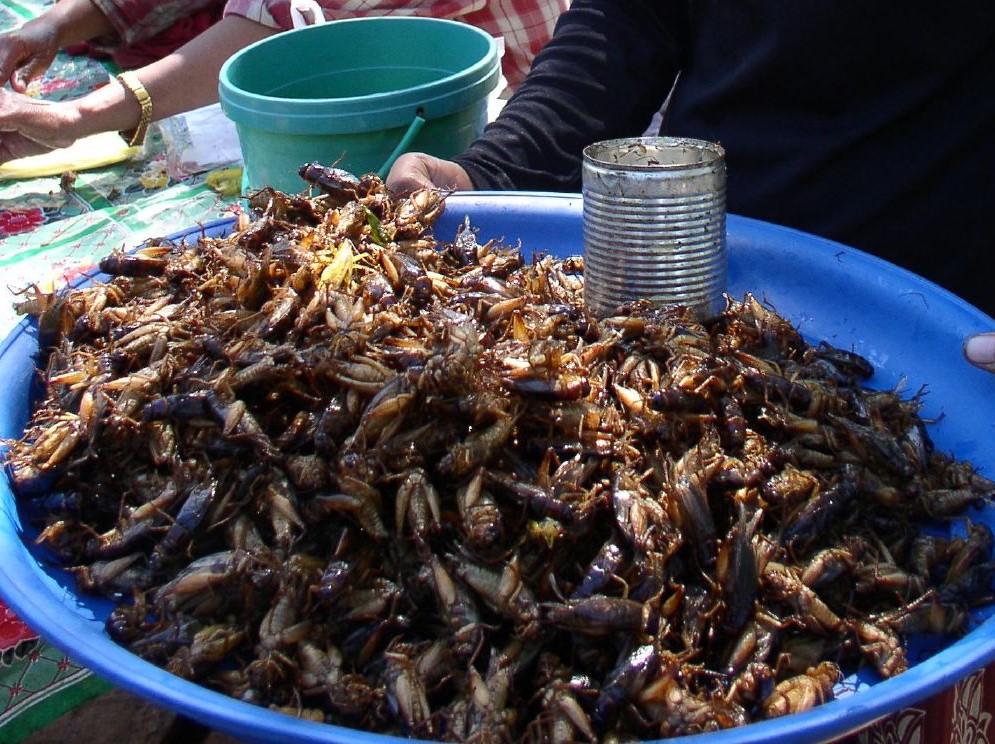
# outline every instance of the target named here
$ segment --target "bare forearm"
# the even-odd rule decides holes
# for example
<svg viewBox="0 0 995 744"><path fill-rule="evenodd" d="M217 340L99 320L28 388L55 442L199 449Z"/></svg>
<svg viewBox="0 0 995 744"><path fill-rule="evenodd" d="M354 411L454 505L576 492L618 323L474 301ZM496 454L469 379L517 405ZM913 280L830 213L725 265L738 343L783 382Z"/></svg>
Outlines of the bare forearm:
<svg viewBox="0 0 995 744"><path fill-rule="evenodd" d="M127 131L135 129L141 118L142 110L135 93L116 80L81 98L57 102L35 99L0 86L0 162L69 145L85 136L108 131ZM225 60L244 46L273 34L278 31L241 17L232 16L224 19L175 52L152 64L135 71L135 75L148 92L152 102L152 120L158 120L217 101L219 72Z"/></svg>
<svg viewBox="0 0 995 744"><path fill-rule="evenodd" d="M106 16L89 0L60 0L42 15L29 21L24 25L35 24L47 25L55 31L58 41L58 46L61 47L96 38L113 32L114 28Z"/></svg>
<svg viewBox="0 0 995 744"><path fill-rule="evenodd" d="M225 60L244 46L273 34L275 30L241 17L232 16L222 20L173 53L137 71L137 75L147 90L153 102L153 119L157 120L218 101L218 81L220 69ZM75 138L101 131L127 130L134 127L140 117L140 108L134 96L116 81L97 90L76 102L80 112Z"/></svg>

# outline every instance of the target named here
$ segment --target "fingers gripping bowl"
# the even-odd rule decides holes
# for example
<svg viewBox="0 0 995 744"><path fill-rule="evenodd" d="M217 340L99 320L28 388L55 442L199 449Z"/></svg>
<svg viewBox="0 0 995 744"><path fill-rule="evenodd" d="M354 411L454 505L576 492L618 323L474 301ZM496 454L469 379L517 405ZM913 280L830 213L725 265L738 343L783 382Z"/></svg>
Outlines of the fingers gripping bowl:
<svg viewBox="0 0 995 744"><path fill-rule="evenodd" d="M985 469L991 466L982 444L995 417L980 404L990 392L989 376L966 368L959 356L960 338L984 327L991 321L935 287L850 249L779 228L732 218L729 227L731 289L734 296L749 290L758 292L810 338L858 352L875 364L876 376L868 383L880 389L892 389L904 376L911 391L928 382L929 392L923 399L923 417L942 419L929 429L939 450L951 451ZM34 627L109 679L245 739L270 740L292 735L302 740L353 740L369 736L331 726L311 724L224 697L151 666L111 642L103 628L110 605L79 594L71 580L30 543L34 535L30 517L8 494L3 551L4 590L11 605ZM705 736L720 741L761 741L777 735L807 741L830 738L939 689L991 660L986 614L975 616L976 627L958 642L922 661L913 649L910 670L884 682L856 675L843 681L838 699L811 711ZM525 250L571 253L579 242L579 200L572 196L508 195L450 196L446 214L434 230L443 241L454 235L466 214L482 236L522 240ZM11 417L4 435L16 438L24 428L29 404L33 331L24 324L9 340L0 361L9 368L3 378ZM990 518L987 507L971 519L986 523ZM959 368L964 372L954 380L949 370ZM211 230L226 231L232 225L215 225ZM906 318L906 325L895 326L895 317ZM917 353L927 343L932 354Z"/></svg>

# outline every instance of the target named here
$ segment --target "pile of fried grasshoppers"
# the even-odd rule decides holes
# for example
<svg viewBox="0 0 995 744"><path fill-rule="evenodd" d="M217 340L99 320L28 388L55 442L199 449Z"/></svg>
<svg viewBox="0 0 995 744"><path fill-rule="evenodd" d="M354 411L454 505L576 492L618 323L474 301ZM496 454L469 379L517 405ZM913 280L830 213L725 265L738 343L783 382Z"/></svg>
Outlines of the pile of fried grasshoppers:
<svg viewBox="0 0 995 744"><path fill-rule="evenodd" d="M431 235L447 195L428 190L397 198L378 180L308 163L300 172L311 188L298 196L262 189L231 234L178 244L162 239L102 261L106 279L60 293L26 296L20 310L37 318L45 356L44 393L21 440L12 443L6 460L18 498L44 515L38 539L73 572L80 588L120 600L106 623L109 636L146 660L233 697L309 719L403 736L464 741L602 741L661 738L730 727L808 709L830 698L843 676L865 666L888 678L906 670L908 634L964 634L973 607L991 601L992 532L970 514L991 499L994 485L969 466L933 449L920 415L921 396L864 388L873 368L854 352L809 343L785 320L750 294L703 321L684 310L637 302L601 319L582 306L583 260L537 255L479 236L467 221L449 243ZM957 531L924 529L950 522Z"/></svg>

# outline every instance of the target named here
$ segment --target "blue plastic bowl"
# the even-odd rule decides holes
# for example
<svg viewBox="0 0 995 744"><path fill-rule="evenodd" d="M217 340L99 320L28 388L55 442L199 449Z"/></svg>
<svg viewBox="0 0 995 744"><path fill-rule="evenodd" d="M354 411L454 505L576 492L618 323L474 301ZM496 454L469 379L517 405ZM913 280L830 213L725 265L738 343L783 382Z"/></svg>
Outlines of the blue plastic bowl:
<svg viewBox="0 0 995 744"><path fill-rule="evenodd" d="M738 297L748 290L769 303L800 329L809 341L825 341L867 357L878 370L869 385L889 389L903 382L909 395L927 386L923 418L939 420L929 429L937 448L972 462L990 477L995 469L995 376L968 366L961 354L962 339L974 332L995 329L995 321L938 286L860 251L804 233L731 215L728 220L730 293ZM242 740L257 742L398 742L396 738L303 721L229 698L174 676L138 658L110 640L102 626L111 606L105 601L78 595L70 578L31 544L36 532L22 518L6 481L0 483L0 593L11 608L46 640L111 683ZM972 632L919 664L913 655L909 671L887 681L850 677L840 686L838 698L808 712L715 733L681 738L687 744L805 743L827 741L853 732L881 717L928 698L995 660L995 620L989 611L977 614ZM525 251L569 255L581 252L581 199L577 195L517 193L453 194L435 231L438 239L451 240L467 214L483 239L520 240ZM0 345L0 437L17 438L23 432L38 379L32 363L37 350L35 326L25 321ZM231 229L233 221L220 221L173 236L194 241L202 234L222 235ZM988 507L971 517L995 527L995 510Z"/></svg>

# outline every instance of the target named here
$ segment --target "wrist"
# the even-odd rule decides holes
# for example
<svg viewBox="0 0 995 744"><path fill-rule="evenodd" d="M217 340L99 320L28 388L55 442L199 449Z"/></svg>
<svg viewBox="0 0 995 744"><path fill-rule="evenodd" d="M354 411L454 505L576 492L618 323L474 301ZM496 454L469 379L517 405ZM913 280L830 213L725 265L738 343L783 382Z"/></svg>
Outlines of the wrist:
<svg viewBox="0 0 995 744"><path fill-rule="evenodd" d="M108 18L91 0L59 0L50 10L28 22L36 24L36 30L53 35L59 48L117 32Z"/></svg>
<svg viewBox="0 0 995 744"><path fill-rule="evenodd" d="M128 143L132 140L132 134L142 119L142 108L134 92L117 77L112 75L106 84L86 95L73 101L74 109L69 115L73 123L69 125L77 138L100 132L119 132Z"/></svg>
<svg viewBox="0 0 995 744"><path fill-rule="evenodd" d="M77 140L94 133L94 131L87 131L87 121L74 101L71 100L54 104L56 108L56 118L58 122L57 134L60 139L57 146L66 147L71 145Z"/></svg>
<svg viewBox="0 0 995 744"><path fill-rule="evenodd" d="M153 116L153 103L150 95L135 71L126 71L116 76L117 82L133 97L139 108L139 118L134 127L121 131L121 134L130 146L134 147L143 145Z"/></svg>

